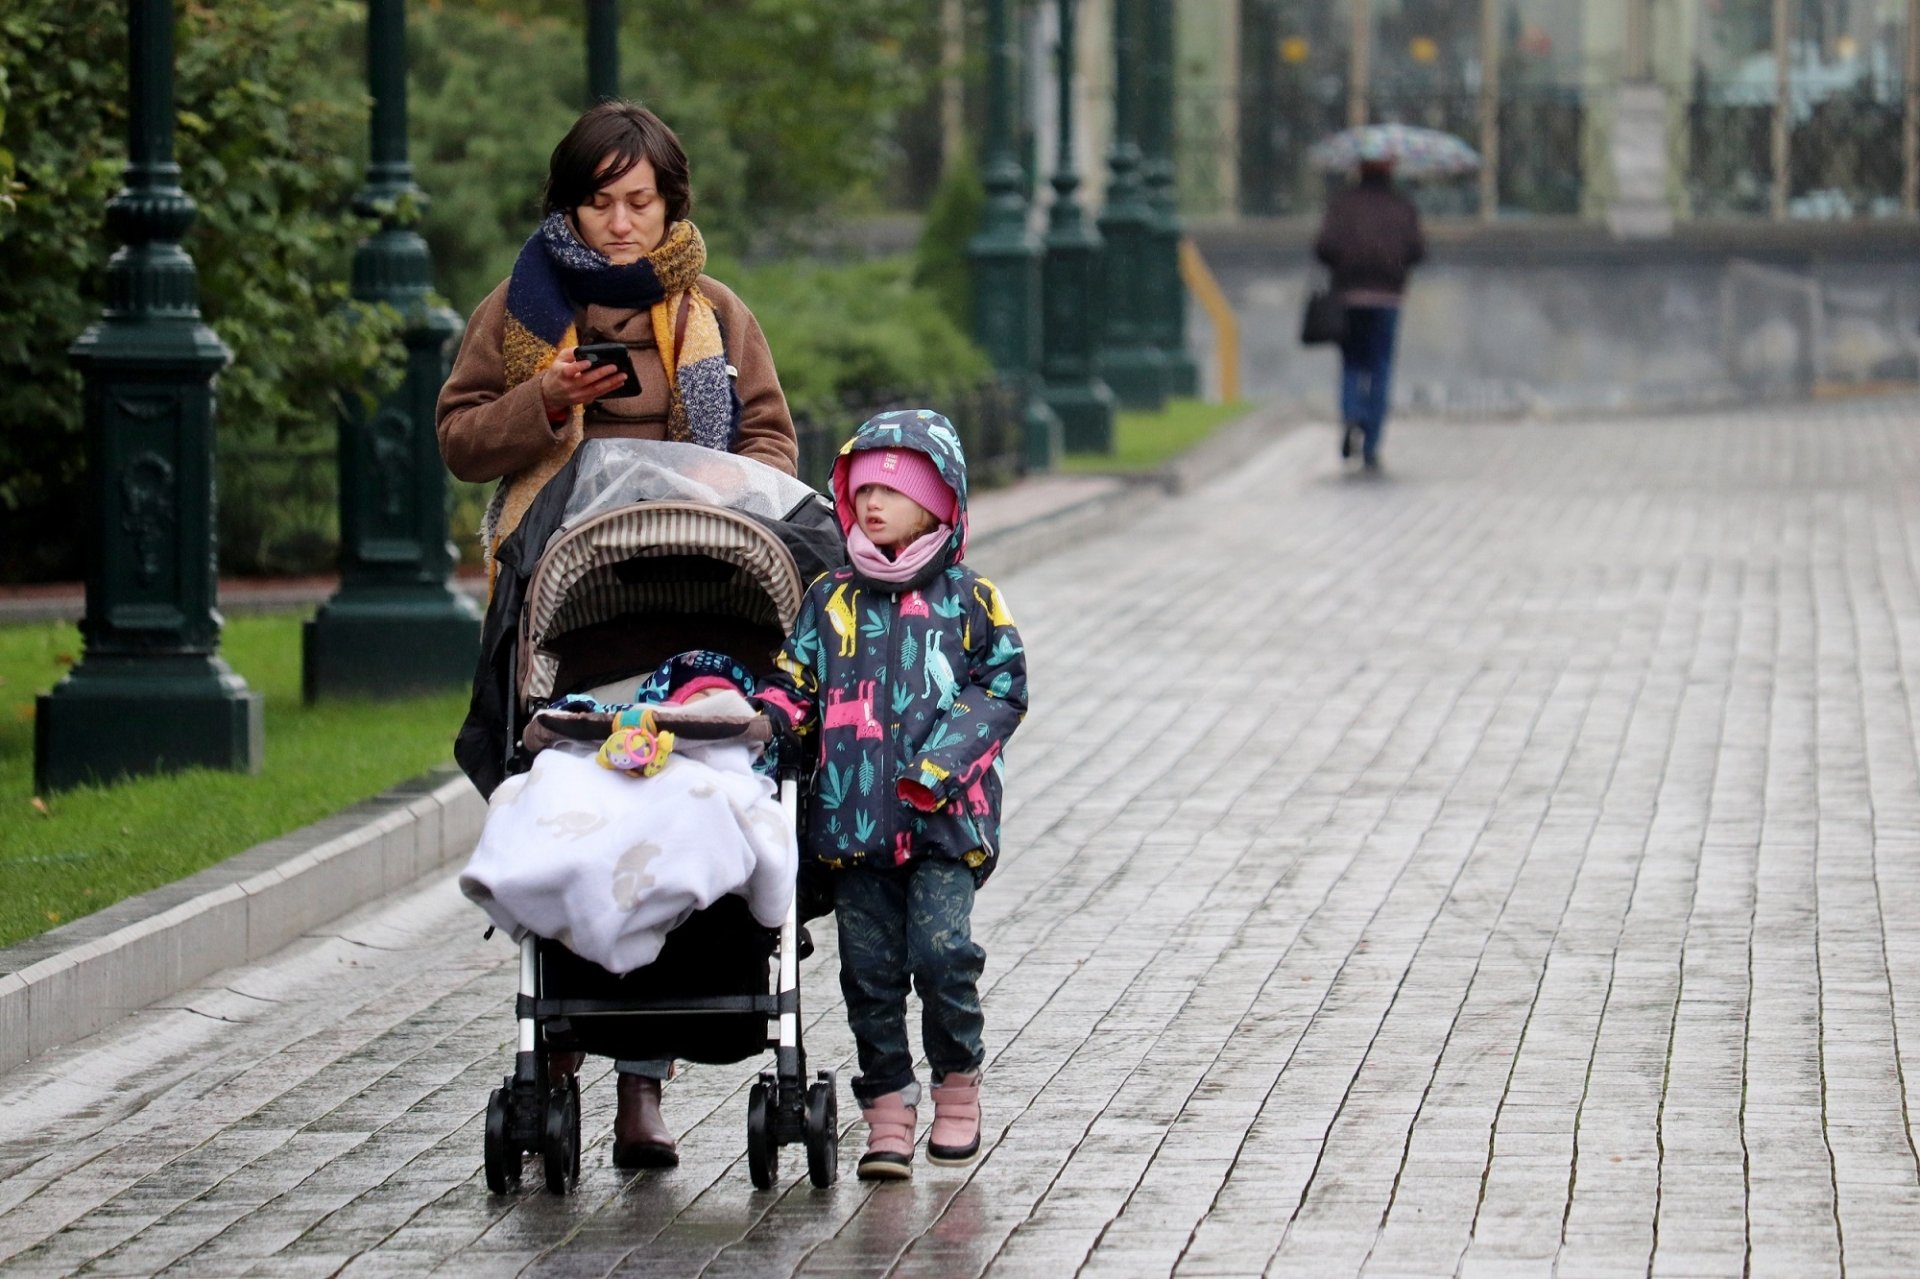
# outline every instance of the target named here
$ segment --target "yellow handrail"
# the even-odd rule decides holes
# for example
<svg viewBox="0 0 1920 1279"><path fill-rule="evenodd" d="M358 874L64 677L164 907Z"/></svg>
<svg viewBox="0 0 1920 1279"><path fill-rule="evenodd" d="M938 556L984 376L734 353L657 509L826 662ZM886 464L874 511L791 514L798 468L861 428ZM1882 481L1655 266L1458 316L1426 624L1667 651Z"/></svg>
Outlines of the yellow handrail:
<svg viewBox="0 0 1920 1279"><path fill-rule="evenodd" d="M1192 238L1182 237L1179 246L1179 263L1182 280L1207 312L1214 332L1219 373L1219 392L1221 403L1235 403L1241 398L1240 379L1239 334L1237 318Z"/></svg>

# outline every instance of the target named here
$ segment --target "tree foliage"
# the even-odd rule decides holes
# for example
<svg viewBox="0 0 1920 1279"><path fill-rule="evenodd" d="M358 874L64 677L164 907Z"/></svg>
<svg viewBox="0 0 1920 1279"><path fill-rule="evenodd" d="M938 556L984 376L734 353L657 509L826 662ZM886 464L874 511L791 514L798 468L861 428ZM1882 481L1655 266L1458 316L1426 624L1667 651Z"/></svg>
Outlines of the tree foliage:
<svg viewBox="0 0 1920 1279"><path fill-rule="evenodd" d="M840 422L849 408L859 409L910 395L934 404L979 385L991 374L990 363L948 316L934 294L913 284L911 260L901 257L835 267L811 261L771 262L728 274L761 323L775 357L782 385L795 415L823 422Z"/></svg>
<svg viewBox="0 0 1920 1279"><path fill-rule="evenodd" d="M202 311L236 356L218 383L222 566L237 571L311 568L332 536L331 450L340 396L359 393L400 362L394 314L348 301L350 251L369 228L349 211L367 158L364 5L357 0L176 0L176 155L199 217L184 242L197 267ZM0 579L78 574L81 386L66 349L101 313L109 253L103 207L122 183L126 128L126 8L119 0L6 0L0 7L0 302ZM890 119L927 88L901 47L921 48L938 9L922 0L624 0L621 88L659 111L683 137L693 162L696 218L719 253L783 243L857 201L891 156ZM409 10L411 161L430 203L419 226L433 251L437 286L464 313L502 278L534 224L548 155L587 97L583 7L578 0L416 0ZM794 335L775 358L802 396L832 397L876 379L915 381L914 357L966 368L973 352L915 319L896 333L832 274L774 274L762 300L743 290L768 328ZM900 308L930 309L891 276L875 295ZM808 289L855 306L834 327ZM875 346L849 355L848 334L864 334ZM792 371L793 361L839 360Z"/></svg>
<svg viewBox="0 0 1920 1279"><path fill-rule="evenodd" d="M678 132L691 158L696 220L715 250L740 252L754 246L791 244L807 234L815 220L857 201L893 157L892 122L897 112L926 94L924 78L900 52L905 43L923 44L938 7L919 0L702 0L624 0L621 6L621 91L659 113ZM409 11L411 137L417 178L433 202L423 223L442 288L460 310L469 309L504 276L533 225L550 151L583 106L587 96L583 7L578 0L431 0ZM359 50L358 36L348 32L343 47Z"/></svg>
<svg viewBox="0 0 1920 1279"><path fill-rule="evenodd" d="M348 250L364 230L344 208L354 178L344 158L365 108L314 73L340 4L281 5L259 0L180 4L176 34L176 149L184 187L199 207L184 243L197 265L202 312L236 356L218 383L221 449L324 443L331 435L337 396L381 362L395 319L344 304ZM14 155L19 189L14 210L0 213L0 311L9 321L0 331L0 571L9 576L78 572L72 510L82 463L79 378L68 365L66 349L100 315L111 240L103 226L103 207L120 185L125 161L126 13L117 0L14 0L0 16L0 60L12 90L0 142ZM243 471L223 465L222 523L246 519L251 505Z"/></svg>

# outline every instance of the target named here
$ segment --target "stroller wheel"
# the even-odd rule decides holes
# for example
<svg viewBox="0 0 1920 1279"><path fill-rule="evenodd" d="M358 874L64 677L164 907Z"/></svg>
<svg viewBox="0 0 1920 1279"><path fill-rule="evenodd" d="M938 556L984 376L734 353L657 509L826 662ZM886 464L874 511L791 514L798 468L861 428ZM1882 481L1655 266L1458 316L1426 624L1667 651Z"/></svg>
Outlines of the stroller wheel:
<svg viewBox="0 0 1920 1279"><path fill-rule="evenodd" d="M837 1180L838 1154L837 1107L835 1077L832 1071L820 1071L817 1082L808 1089L805 1122L806 1147L809 1176L813 1185L822 1188L830 1186Z"/></svg>
<svg viewBox="0 0 1920 1279"><path fill-rule="evenodd" d="M489 1097L484 1134L484 1173L489 1192L496 1194L506 1194L518 1188L521 1175L521 1152L511 1139L511 1098L508 1088L496 1088Z"/></svg>
<svg viewBox="0 0 1920 1279"><path fill-rule="evenodd" d="M577 1185L580 1167L580 1122L577 1079L569 1077L566 1087L555 1087L548 1092L542 1148L546 1187L552 1194L567 1194Z"/></svg>
<svg viewBox="0 0 1920 1279"><path fill-rule="evenodd" d="M778 1170L778 1150L772 1130L772 1088L764 1077L752 1086L749 1096L747 1144L749 1169L752 1182L757 1189L769 1189L774 1185Z"/></svg>

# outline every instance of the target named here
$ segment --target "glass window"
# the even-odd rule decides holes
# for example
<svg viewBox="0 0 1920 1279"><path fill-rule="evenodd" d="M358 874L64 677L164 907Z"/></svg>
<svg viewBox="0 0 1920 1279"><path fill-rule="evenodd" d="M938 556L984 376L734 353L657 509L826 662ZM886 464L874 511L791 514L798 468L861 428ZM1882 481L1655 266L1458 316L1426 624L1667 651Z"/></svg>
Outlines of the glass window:
<svg viewBox="0 0 1920 1279"><path fill-rule="evenodd" d="M1898 215L1903 171L1901 144L1905 0L1801 0L1789 50L1790 178L1788 212L1792 217L1831 218Z"/></svg>
<svg viewBox="0 0 1920 1279"><path fill-rule="evenodd" d="M1694 64L1687 119L1688 156L1687 187L1695 216L1764 214L1770 209L1772 185L1772 110L1776 92L1776 68L1772 42L1773 0L1701 0L1695 9Z"/></svg>
<svg viewBox="0 0 1920 1279"><path fill-rule="evenodd" d="M1479 146L1482 45L1481 0L1372 0L1369 91L1370 118L1436 129ZM1423 182L1411 191L1417 201L1430 214L1469 215L1478 209L1479 182L1469 175L1443 182Z"/></svg>
<svg viewBox="0 0 1920 1279"><path fill-rule="evenodd" d="M1351 10L1345 0L1247 0L1242 9L1241 156L1240 180L1242 211L1256 215L1300 214L1319 206L1324 185L1308 164L1307 152L1313 143L1346 125L1351 46Z"/></svg>
<svg viewBox="0 0 1920 1279"><path fill-rule="evenodd" d="M1499 200L1502 215L1576 215L1580 212L1587 99L1582 86L1583 20L1579 6L1559 0L1504 0L1500 9Z"/></svg>

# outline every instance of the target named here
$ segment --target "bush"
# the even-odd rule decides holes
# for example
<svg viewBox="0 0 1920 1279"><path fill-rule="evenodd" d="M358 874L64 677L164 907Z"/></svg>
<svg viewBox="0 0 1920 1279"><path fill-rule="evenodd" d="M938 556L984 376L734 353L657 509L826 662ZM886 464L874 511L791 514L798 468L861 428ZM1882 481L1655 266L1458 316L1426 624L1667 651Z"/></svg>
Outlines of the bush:
<svg viewBox="0 0 1920 1279"><path fill-rule="evenodd" d="M794 416L835 421L851 406L879 403L910 393L933 401L977 387L992 371L986 358L951 320L934 294L913 284L908 259L896 258L839 266L805 262L768 263L720 276L740 293L764 328Z"/></svg>

